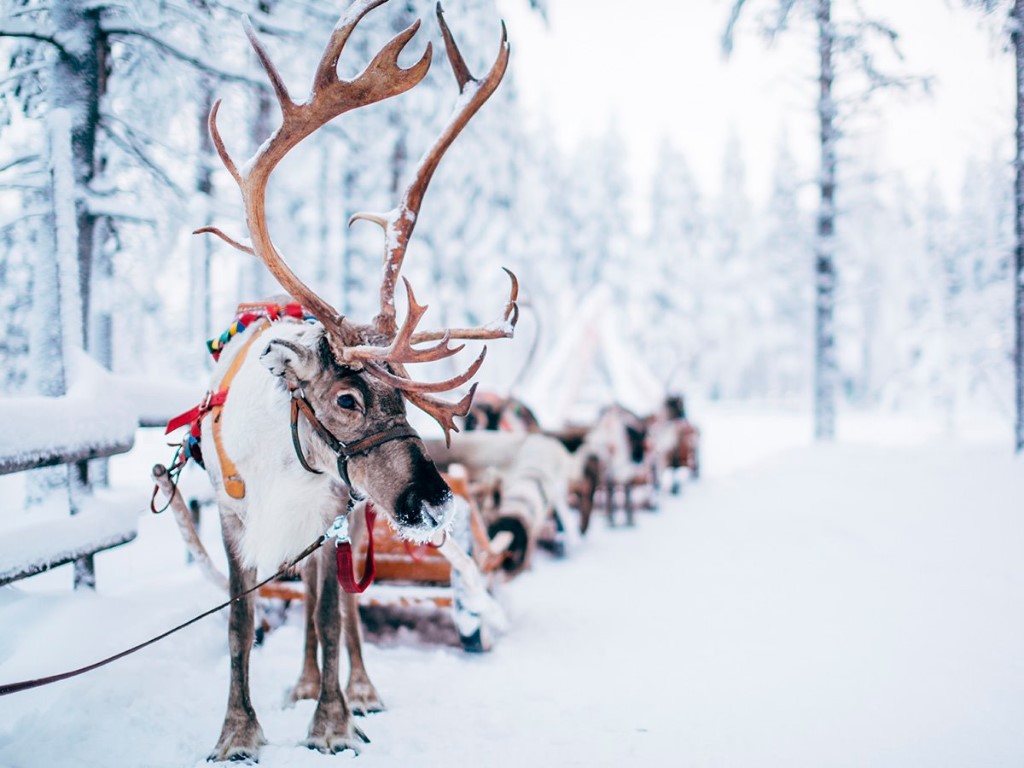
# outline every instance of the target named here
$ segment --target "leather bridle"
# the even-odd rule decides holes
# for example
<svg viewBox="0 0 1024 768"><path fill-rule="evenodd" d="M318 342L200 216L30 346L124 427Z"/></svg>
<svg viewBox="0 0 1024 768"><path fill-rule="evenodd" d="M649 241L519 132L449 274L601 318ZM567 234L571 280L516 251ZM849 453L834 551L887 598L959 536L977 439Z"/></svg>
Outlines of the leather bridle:
<svg viewBox="0 0 1024 768"><path fill-rule="evenodd" d="M361 497L354 488L348 473L348 462L352 457L365 454L385 443L395 440L418 438L418 433L408 425L396 425L350 443L344 443L336 438L323 424L316 415L314 409L305 396L301 387L291 388L291 406L290 425L293 445L300 464L308 471L315 474L322 474L322 470L309 466L301 446L298 427L298 418L300 411L319 437L335 455L339 477L356 499L361 501Z"/></svg>

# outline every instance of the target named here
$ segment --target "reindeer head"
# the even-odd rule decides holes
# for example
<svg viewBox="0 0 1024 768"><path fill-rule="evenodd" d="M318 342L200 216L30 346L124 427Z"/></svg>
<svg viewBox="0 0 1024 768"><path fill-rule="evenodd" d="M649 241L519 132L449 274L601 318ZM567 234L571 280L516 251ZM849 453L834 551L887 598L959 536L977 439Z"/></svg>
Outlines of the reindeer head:
<svg viewBox="0 0 1024 768"><path fill-rule="evenodd" d="M396 59L420 26L418 21L385 44L362 73L349 82L339 78L337 64L345 43L362 17L387 0L356 0L336 26L318 66L308 100L296 103L249 23L245 30L269 79L282 111L282 124L245 164L238 167L228 154L216 124L220 101L214 104L209 121L211 135L221 160L241 189L252 246L243 245L212 226L201 229L260 259L285 290L320 322L293 338L272 340L262 355L263 364L302 402L323 442L310 447L319 458L330 457L331 441L342 444L346 461L338 460L338 469L354 489L371 497L390 516L405 537L424 539L451 515L451 494L406 419L405 399L437 419L449 442L455 416L466 415L476 386L456 404L432 396L467 384L482 364L486 348L464 373L441 382L414 382L405 365L439 360L457 354L465 345L450 346L452 339L488 339L511 337L518 315L516 278L509 272L513 286L501 321L477 328L416 331L427 307L419 305L407 280L408 313L401 327L397 327L394 291L426 188L445 151L498 86L508 65L509 47L503 30L498 58L484 79L476 80L469 72L438 6L437 17L461 95L458 107L432 147L427 151L396 208L384 214L357 213L352 219L374 221L385 230L385 253L379 312L370 325L358 324L341 315L297 277L274 246L267 227L265 204L266 186L273 169L288 152L318 128L347 111L405 92L421 81L430 67L431 45L410 69L399 67Z"/></svg>

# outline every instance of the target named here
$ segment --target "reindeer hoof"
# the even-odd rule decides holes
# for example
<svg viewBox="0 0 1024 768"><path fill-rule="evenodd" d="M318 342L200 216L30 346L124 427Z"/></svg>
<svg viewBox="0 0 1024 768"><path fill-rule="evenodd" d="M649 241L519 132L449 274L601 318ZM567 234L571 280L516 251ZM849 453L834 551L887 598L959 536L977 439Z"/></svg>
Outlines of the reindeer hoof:
<svg viewBox="0 0 1024 768"><path fill-rule="evenodd" d="M220 739L212 752L207 758L207 762L240 762L250 764L258 763L258 753L261 746L267 743L261 728L258 723L254 722L238 730L223 731Z"/></svg>
<svg viewBox="0 0 1024 768"><path fill-rule="evenodd" d="M207 758L207 762L213 763L224 762L241 763L253 765L258 763L258 748L253 749L249 749L241 747L236 747L226 750L216 748Z"/></svg>
<svg viewBox="0 0 1024 768"><path fill-rule="evenodd" d="M226 751L217 749L207 757L207 762L213 763L222 762L242 763L246 764L253 765L258 763L258 749L252 750L241 748L236 748Z"/></svg>
<svg viewBox="0 0 1024 768"><path fill-rule="evenodd" d="M287 691L285 699L285 706L289 707L302 700L315 700L319 697L320 687L319 680L300 678L294 686Z"/></svg>
<svg viewBox="0 0 1024 768"><path fill-rule="evenodd" d="M345 703L339 698L326 705L321 701L314 715L307 738L302 742L307 748L326 754L335 754L351 749L355 754L359 754L362 744L370 742L369 738L357 727L352 723L349 712L345 710Z"/></svg>
<svg viewBox="0 0 1024 768"><path fill-rule="evenodd" d="M359 716L386 711L386 708L373 685L368 681L353 682L348 683L345 694L346 700L352 713Z"/></svg>
<svg viewBox="0 0 1024 768"><path fill-rule="evenodd" d="M361 752L362 745L370 743L370 739L358 728L352 725L348 734L338 734L329 732L321 736L310 736L303 743L308 749L317 751L323 754L338 754L349 749L357 755Z"/></svg>

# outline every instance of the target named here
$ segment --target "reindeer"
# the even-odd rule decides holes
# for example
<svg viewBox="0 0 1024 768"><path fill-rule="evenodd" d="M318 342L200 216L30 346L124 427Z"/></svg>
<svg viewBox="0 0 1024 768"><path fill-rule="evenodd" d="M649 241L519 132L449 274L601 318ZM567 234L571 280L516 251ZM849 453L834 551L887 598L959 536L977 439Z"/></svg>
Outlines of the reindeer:
<svg viewBox="0 0 1024 768"><path fill-rule="evenodd" d="M504 397L495 393L484 392L477 395L470 410L465 419L464 427L466 431L503 431L523 433L537 433L542 431L537 418L531 409L519 399L512 397Z"/></svg>
<svg viewBox="0 0 1024 768"><path fill-rule="evenodd" d="M678 469L687 468L691 479L698 479L700 474L699 452L700 430L687 419L682 395L671 395L666 398L662 407L646 420L647 432L645 440L646 453L649 459L655 491L659 491L665 472L671 470L670 493L677 496L681 488Z"/></svg>
<svg viewBox="0 0 1024 768"><path fill-rule="evenodd" d="M207 451L207 470L216 491L233 595L255 585L257 569L275 569L318 539L345 510L346 497L369 498L405 539L423 542L449 527L455 507L453 497L406 418L405 399L425 411L442 426L446 440L469 408L476 385L456 404L432 396L467 384L481 365L486 348L464 373L437 383L414 382L405 365L449 358L465 346L450 346L451 339L487 340L511 336L518 316L516 278L502 321L477 328L416 331L427 307L419 305L407 280L408 314L400 328L396 320L394 290L426 188L445 151L499 85L508 64L509 48L503 28L498 59L481 81L471 76L438 6L437 17L461 96L455 113L421 161L397 208L385 214L356 213L352 220L369 220L383 227L386 245L379 312L370 324L359 324L341 315L294 274L272 242L266 218L265 189L275 167L292 148L336 116L408 91L423 79L431 63L431 47L408 69L396 61L419 27L418 21L389 41L354 80L342 80L337 73L338 58L359 20L387 0L356 0L339 20L319 62L308 101L295 102L248 21L244 29L267 75L282 112L282 124L244 165L232 161L216 124L221 101L215 102L208 120L213 144L240 189L252 246L243 245L213 226L200 229L259 259L303 311L283 316L271 305L224 346L198 423L204 433L213 435L216 451ZM323 752L356 751L365 737L352 723L352 712L340 688L338 667L341 626L335 552L321 547L307 571L316 635L322 649L322 669L299 680L318 689L318 702L304 744ZM251 594L231 605L229 621L230 685L226 716L211 760L254 759L265 740L249 695L249 659L254 633L254 599ZM378 699L368 679L350 680L349 692L367 703Z"/></svg>
<svg viewBox="0 0 1024 768"><path fill-rule="evenodd" d="M642 420L620 404L614 404L602 410L595 425L588 432L579 451L584 460L596 461L600 478L599 483L604 485L606 510L609 524L614 526L614 499L616 488L622 489L627 526L634 525L633 485L647 484L649 472L645 464L644 443L645 428Z"/></svg>

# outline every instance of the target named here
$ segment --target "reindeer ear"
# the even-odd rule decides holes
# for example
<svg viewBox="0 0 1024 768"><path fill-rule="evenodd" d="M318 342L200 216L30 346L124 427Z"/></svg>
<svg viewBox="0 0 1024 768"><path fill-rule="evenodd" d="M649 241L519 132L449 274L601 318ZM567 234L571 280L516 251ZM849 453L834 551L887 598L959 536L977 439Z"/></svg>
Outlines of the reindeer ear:
<svg viewBox="0 0 1024 768"><path fill-rule="evenodd" d="M275 339L270 342L260 356L260 362L273 374L282 378L291 386L302 386L313 378L318 368L318 357L315 346L308 345L309 339L301 337L294 340L288 339Z"/></svg>

